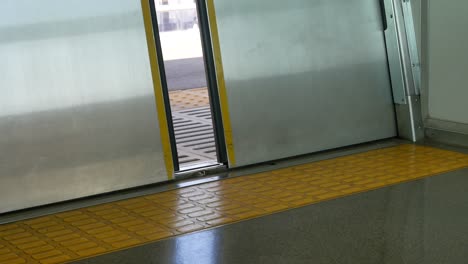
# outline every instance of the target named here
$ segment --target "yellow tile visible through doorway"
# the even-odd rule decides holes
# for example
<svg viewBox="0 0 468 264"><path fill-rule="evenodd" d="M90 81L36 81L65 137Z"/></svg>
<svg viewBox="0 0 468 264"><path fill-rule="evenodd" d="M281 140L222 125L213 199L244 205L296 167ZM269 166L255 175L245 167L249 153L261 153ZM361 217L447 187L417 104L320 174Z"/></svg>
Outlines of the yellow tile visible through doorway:
<svg viewBox="0 0 468 264"><path fill-rule="evenodd" d="M169 95L171 106L172 111L178 111L188 109L203 107L209 106L209 97L208 90L205 86L204 88L200 88L190 89L184 90L170 91Z"/></svg>

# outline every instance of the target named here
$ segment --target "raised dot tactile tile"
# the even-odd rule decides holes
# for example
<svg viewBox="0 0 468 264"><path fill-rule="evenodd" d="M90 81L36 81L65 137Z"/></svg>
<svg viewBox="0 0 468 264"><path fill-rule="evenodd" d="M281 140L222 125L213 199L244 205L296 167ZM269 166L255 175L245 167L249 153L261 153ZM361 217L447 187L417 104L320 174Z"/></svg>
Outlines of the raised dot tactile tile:
<svg viewBox="0 0 468 264"><path fill-rule="evenodd" d="M189 109L209 106L209 97L208 90L205 86L204 88L197 88L184 90L170 91L169 95L171 106L172 111L176 111Z"/></svg>
<svg viewBox="0 0 468 264"><path fill-rule="evenodd" d="M236 222L344 196L468 167L468 155L428 147L412 145L400 145L395 147L380 149L358 154L246 176L228 179L136 198L57 214L0 226L0 263L61 263L98 255L144 244L177 235Z"/></svg>

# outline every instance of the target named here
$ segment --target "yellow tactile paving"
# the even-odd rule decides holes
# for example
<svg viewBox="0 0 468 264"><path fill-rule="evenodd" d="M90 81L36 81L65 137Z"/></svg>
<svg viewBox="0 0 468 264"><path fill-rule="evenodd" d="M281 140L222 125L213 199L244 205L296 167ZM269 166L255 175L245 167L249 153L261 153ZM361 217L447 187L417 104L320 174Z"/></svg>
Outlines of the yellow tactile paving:
<svg viewBox="0 0 468 264"><path fill-rule="evenodd" d="M0 225L0 263L60 263L84 258L143 244L181 234L257 217L377 188L468 167L468 155L428 147L409 145L401 145L396 147L387 148L278 170L224 180L113 203L106 204L5 225Z"/></svg>
<svg viewBox="0 0 468 264"><path fill-rule="evenodd" d="M171 91L169 95L171 106L172 111L176 111L200 107L209 106L209 96L207 88L201 88L189 89L185 90Z"/></svg>

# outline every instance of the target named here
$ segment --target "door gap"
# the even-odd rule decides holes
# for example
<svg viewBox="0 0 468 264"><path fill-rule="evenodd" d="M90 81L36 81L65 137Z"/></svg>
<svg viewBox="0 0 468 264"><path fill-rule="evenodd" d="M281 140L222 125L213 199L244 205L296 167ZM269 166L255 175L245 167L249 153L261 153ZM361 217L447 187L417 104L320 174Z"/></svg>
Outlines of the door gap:
<svg viewBox="0 0 468 264"><path fill-rule="evenodd" d="M154 0L158 24L160 44L164 66L164 72L168 93L172 117L175 122L173 126L174 136L178 154L177 161L179 172L190 169L199 168L209 165L220 163L216 140L213 117L213 109L211 104L209 86L207 79L207 72L203 48L202 38L199 26L199 14L197 8L197 2L193 0ZM207 146L207 141L212 142L212 146ZM192 132L188 129L196 128ZM208 147L211 151L204 151ZM199 133L201 128L204 133Z"/></svg>

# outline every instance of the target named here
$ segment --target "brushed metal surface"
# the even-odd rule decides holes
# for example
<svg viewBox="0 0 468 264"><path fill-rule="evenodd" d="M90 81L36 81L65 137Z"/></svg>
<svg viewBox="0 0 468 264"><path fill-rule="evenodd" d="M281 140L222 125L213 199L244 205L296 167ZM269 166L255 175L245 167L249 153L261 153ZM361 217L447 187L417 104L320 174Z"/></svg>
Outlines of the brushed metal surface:
<svg viewBox="0 0 468 264"><path fill-rule="evenodd" d="M403 139L410 140L414 142L420 141L424 139L423 122L421 113L420 92L420 66L417 48L411 5L409 2L386 0L386 15L388 24L388 28L385 32L386 36L387 51L391 76L394 101L396 105L396 117L398 126L398 136Z"/></svg>
<svg viewBox="0 0 468 264"><path fill-rule="evenodd" d="M0 35L10 34L10 38L0 36L0 213L168 180L164 164L142 14L139 0L66 0L42 0L0 1Z"/></svg>
<svg viewBox="0 0 468 264"><path fill-rule="evenodd" d="M218 21L220 43L231 118L234 147L238 166L272 160L395 136L396 132L393 103L390 84L379 0L294 0L285 2L278 0L238 1L216 0L215 5Z"/></svg>
<svg viewBox="0 0 468 264"><path fill-rule="evenodd" d="M400 2L396 2L393 0L383 0L381 4L384 5L385 15L385 19L388 27L384 30L390 75L392 88L393 100L395 104L408 104L407 97L409 94L407 92L406 72L404 67L405 63L403 60L404 51L402 45L406 44L400 41L402 26L398 18L402 16L399 8Z"/></svg>
<svg viewBox="0 0 468 264"><path fill-rule="evenodd" d="M420 33L420 16L418 13L420 10L420 2L412 2L408 1L402 1L402 14L405 26L405 32L406 40L408 47L409 56L411 63L415 94L420 96L421 86L421 66L419 49Z"/></svg>
<svg viewBox="0 0 468 264"><path fill-rule="evenodd" d="M397 119L398 135L399 138L409 140L413 142L422 142L424 139L424 127L421 110L421 103L420 96L413 95L407 97L408 104L399 104L395 105L395 110Z"/></svg>

